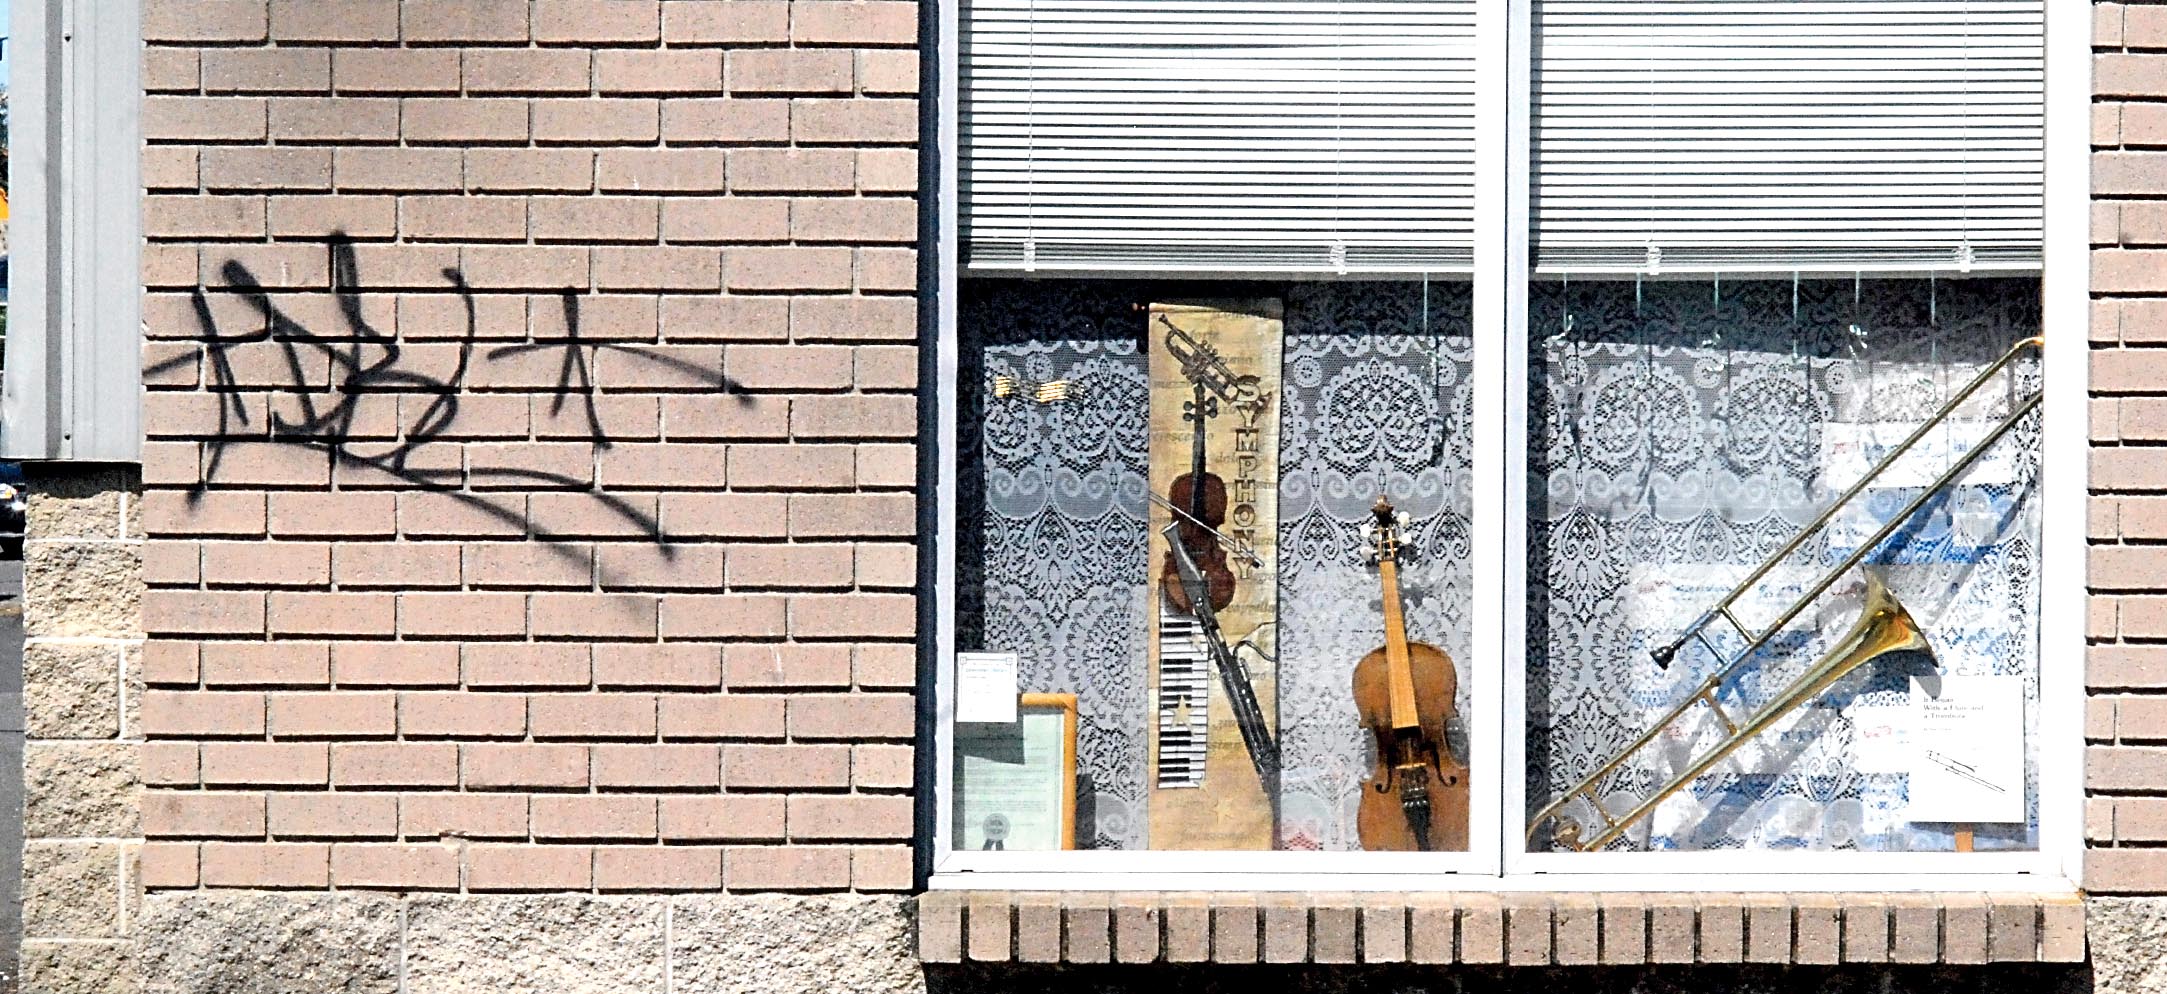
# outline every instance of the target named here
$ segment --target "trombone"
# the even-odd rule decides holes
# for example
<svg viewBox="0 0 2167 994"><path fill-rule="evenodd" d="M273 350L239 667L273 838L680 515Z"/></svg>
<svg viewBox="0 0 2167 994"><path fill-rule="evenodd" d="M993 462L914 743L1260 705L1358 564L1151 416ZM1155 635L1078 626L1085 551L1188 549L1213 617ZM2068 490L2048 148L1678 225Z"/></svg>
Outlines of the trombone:
<svg viewBox="0 0 2167 994"><path fill-rule="evenodd" d="M1730 626L1745 644L1634 741L1531 818L1525 835L1530 847L1544 823L1553 823L1552 840L1556 846L1581 852L1601 849L1781 718L1810 701L1868 661L1892 652L1931 652L1931 646L1899 600L1868 570L1864 609L1855 625L1823 656L1759 710L1736 720L1718 703L1717 690L1854 567L1858 565L2039 406L2044 393L2035 390L2016 403L2008 415L1862 543L1824 573L1766 627L1755 632L1732 612L1737 601L1827 524L1928 433L2027 351L2044 349L2043 337L2020 340L1984 369L1789 540L1668 643L1650 651L1653 662L1665 669L1687 643L1697 641L1719 659L1725 656L1706 636L1718 620ZM1597 792L1598 786L1671 727L1696 704L1705 704L1727 734L1720 743L1686 763L1681 772L1624 814L1614 816ZM1563 811L1579 800L1603 823L1590 838L1582 822Z"/></svg>

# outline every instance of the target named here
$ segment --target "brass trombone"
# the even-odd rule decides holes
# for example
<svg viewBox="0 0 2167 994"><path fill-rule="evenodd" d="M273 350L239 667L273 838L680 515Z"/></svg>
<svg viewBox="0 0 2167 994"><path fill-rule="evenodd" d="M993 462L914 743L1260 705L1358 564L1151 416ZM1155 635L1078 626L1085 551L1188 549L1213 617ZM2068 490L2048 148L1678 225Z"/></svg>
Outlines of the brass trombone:
<svg viewBox="0 0 2167 994"><path fill-rule="evenodd" d="M1718 703L1716 691L1778 634L1978 460L2042 402L2042 392L2029 393L1975 445L1855 549L1826 571L1771 623L1756 633L1732 613L1735 602L1807 541L1917 443L2026 351L2044 349L2043 337L2019 340L1885 455L1788 542L1765 560L1669 643L1650 651L1657 665L1666 668L1685 643L1697 641L1720 658L1723 654L1706 637L1707 628L1719 620L1728 624L1746 644L1638 738L1532 817L1525 834L1530 847L1543 824L1553 822L1552 839L1557 846L1580 851L1600 850L1778 720L1813 699L1864 663L1890 652L1932 652L1925 637L1898 599L1869 570L1864 605L1859 619L1835 646L1765 705L1743 720L1734 720ZM1597 792L1598 785L1669 729L1695 704L1706 704L1727 733L1720 743L1686 764L1679 774L1623 815L1613 815ZM1584 824L1563 811L1578 799L1604 823L1592 838L1583 838Z"/></svg>

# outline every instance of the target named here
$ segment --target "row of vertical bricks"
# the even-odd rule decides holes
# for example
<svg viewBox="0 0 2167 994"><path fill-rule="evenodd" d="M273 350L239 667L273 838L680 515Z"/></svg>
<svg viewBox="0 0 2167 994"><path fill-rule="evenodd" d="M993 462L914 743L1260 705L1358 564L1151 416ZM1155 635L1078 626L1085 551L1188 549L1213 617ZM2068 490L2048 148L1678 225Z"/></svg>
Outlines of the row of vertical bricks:
<svg viewBox="0 0 2167 994"><path fill-rule="evenodd" d="M2086 748L2085 888L2094 893L2155 894L2167 892L2167 798L2158 795L2167 778L2167 450L2167 6L2141 3L2094 4L2091 201L2090 454Z"/></svg>
<svg viewBox="0 0 2167 994"><path fill-rule="evenodd" d="M1906 963L2081 962L2084 956L2084 908L2074 896L1943 894L1495 894L1091 893L934 891L919 899L919 954L927 963L1372 963L1550 965L1669 963Z"/></svg>

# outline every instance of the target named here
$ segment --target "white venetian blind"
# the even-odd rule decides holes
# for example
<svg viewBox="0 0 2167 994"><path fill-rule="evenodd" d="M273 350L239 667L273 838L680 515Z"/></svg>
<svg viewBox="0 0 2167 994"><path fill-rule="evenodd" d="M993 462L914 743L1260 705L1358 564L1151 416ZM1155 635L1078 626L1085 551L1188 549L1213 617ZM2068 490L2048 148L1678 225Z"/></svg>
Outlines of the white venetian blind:
<svg viewBox="0 0 2167 994"><path fill-rule="evenodd" d="M1543 0L1537 5L1533 217L1536 267L1546 271L1938 271L2036 269L2043 253L2043 0Z"/></svg>
<svg viewBox="0 0 2167 994"><path fill-rule="evenodd" d="M966 0L961 10L959 191L962 261L970 270L1379 272L1469 270L1472 254L1476 0Z"/></svg>

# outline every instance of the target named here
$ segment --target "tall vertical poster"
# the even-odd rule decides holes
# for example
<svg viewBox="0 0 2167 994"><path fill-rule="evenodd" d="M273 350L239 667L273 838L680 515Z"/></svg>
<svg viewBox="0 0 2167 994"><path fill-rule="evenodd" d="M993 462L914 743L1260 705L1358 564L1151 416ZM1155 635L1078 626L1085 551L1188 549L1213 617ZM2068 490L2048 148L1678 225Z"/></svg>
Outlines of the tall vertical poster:
<svg viewBox="0 0 2167 994"><path fill-rule="evenodd" d="M1152 625L1148 665L1150 697L1150 848L1208 850L1271 849L1275 842L1279 771L1275 646L1278 430L1283 322L1279 299L1162 302L1149 308L1149 482L1154 495L1149 522Z"/></svg>

